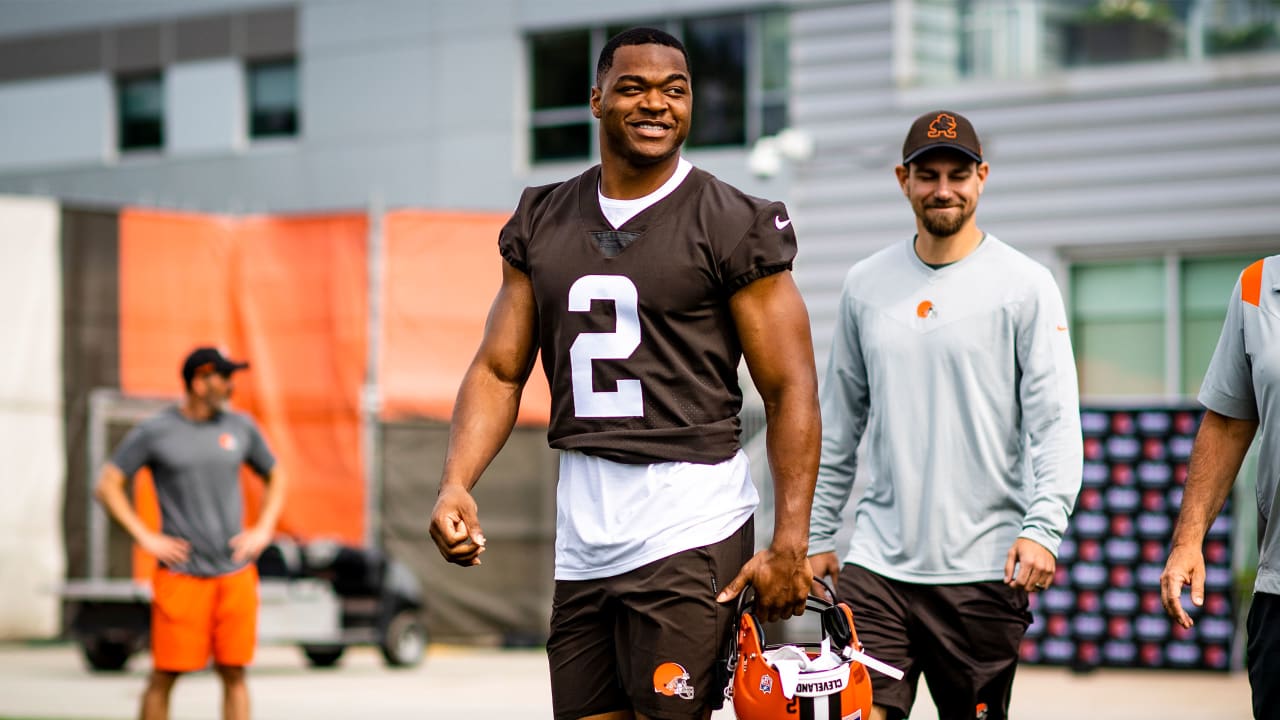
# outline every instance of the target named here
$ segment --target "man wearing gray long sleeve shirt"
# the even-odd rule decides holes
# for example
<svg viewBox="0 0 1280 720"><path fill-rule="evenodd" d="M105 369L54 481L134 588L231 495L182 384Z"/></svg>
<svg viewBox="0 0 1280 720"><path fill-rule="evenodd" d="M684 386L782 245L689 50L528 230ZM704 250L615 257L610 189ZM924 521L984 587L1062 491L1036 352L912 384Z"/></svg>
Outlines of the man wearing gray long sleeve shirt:
<svg viewBox="0 0 1280 720"><path fill-rule="evenodd" d="M1029 621L1028 593L1048 587L1054 575L1056 553L1081 484L1082 456L1076 373L1061 295L1049 271L978 227L974 215L988 172L976 131L962 115L935 111L917 119L908 134L897 178L916 215L917 237L886 248L850 269L843 288L833 346L821 395L823 427L822 457L811 521L810 554L815 576L837 579L840 598L851 605L866 651L907 672L901 682L874 673L874 718L906 718L912 706L920 674L925 675L942 719L1006 718L1019 645ZM869 486L856 507L852 543L841 569L834 541L856 474L858 445L865 434Z"/></svg>

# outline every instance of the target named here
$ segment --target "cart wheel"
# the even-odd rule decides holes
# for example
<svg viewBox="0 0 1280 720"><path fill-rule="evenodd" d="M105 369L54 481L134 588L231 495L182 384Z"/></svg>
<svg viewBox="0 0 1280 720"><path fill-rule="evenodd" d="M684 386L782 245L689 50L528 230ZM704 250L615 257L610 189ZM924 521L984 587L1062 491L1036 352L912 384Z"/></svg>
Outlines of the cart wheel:
<svg viewBox="0 0 1280 720"><path fill-rule="evenodd" d="M82 640L81 645L83 654L90 667L95 671L110 672L117 672L124 669L133 651L131 643L115 640L110 640L99 637L87 637Z"/></svg>
<svg viewBox="0 0 1280 720"><path fill-rule="evenodd" d="M345 650L345 646L339 645L302 645L301 648L311 667L326 668L335 666L342 656Z"/></svg>
<svg viewBox="0 0 1280 720"><path fill-rule="evenodd" d="M427 633L415 610L406 609L399 612L388 622L380 648L386 663L393 667L411 667L420 664L425 654L427 642Z"/></svg>

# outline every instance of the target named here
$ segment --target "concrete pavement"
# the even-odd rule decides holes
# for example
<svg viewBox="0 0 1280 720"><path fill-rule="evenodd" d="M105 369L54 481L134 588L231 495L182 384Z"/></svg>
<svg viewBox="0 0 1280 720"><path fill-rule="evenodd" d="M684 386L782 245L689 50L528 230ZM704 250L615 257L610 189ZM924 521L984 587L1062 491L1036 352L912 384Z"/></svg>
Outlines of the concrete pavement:
<svg viewBox="0 0 1280 720"><path fill-rule="evenodd" d="M250 677L254 717L263 720L348 720L353 718L502 720L552 717L546 660L542 650L498 650L433 646L422 666L408 670L387 669L375 649L353 647L336 670L309 670L295 647L262 647ZM1011 716L1026 720L1065 720L1086 717L1096 720L1167 720L1172 717L1205 720L1247 720L1251 717L1246 676L1192 672L1100 670L1079 676L1064 669L1026 666L1018 670ZM135 655L127 672L115 674L88 673L75 645L0 645L0 719L121 720L134 717L148 667L148 657ZM220 696L217 678L207 671L184 678L176 687L172 707L172 720L218 720ZM912 720L937 720L927 695L918 704ZM718 712L713 720L733 720L731 711Z"/></svg>

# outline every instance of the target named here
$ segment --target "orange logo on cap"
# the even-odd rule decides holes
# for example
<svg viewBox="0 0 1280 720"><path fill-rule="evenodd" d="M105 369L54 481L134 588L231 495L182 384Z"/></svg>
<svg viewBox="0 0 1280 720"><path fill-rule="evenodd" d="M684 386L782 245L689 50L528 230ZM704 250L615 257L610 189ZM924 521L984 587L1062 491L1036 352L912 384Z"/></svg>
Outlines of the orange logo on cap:
<svg viewBox="0 0 1280 720"><path fill-rule="evenodd" d="M916 309L916 315L920 318L927 318L935 316L934 306L932 302L928 300L920 302Z"/></svg>
<svg viewBox="0 0 1280 720"><path fill-rule="evenodd" d="M228 451L234 450L236 446L235 438L230 433L222 433L219 437L218 442L221 448Z"/></svg>
<svg viewBox="0 0 1280 720"><path fill-rule="evenodd" d="M941 113L929 124L928 135L929 138L945 137L949 139L955 139L957 136L956 129L957 123L955 117L947 113Z"/></svg>

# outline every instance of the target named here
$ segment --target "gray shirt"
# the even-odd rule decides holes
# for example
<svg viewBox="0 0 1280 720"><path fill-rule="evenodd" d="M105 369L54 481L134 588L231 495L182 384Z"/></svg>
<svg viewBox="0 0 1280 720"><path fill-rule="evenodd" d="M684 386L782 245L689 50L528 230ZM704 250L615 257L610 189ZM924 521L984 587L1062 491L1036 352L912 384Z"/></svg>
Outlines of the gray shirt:
<svg viewBox="0 0 1280 720"><path fill-rule="evenodd" d="M856 508L852 541L846 560L902 582L959 583L1002 580L1007 552L1017 537L1029 538L1056 554L1081 484L1083 459L1076 374L1062 299L1050 271L989 234L975 251L958 262L934 270L917 258L911 240L888 247L854 266L847 275L839 305L836 334L821 392L823 442L811 525L810 554L835 551L835 536L856 475L858 446L865 433L869 486Z"/></svg>
<svg viewBox="0 0 1280 720"><path fill-rule="evenodd" d="M1255 591L1280 595L1280 523L1274 520L1280 509L1280 364L1280 254L1256 262L1243 272L1234 289L1221 335L1200 390L1199 400L1208 409L1231 418L1259 421L1260 449L1258 458L1257 499L1259 518L1260 552Z"/></svg>
<svg viewBox="0 0 1280 720"><path fill-rule="evenodd" d="M232 562L229 540L243 530L243 495L239 477L240 464L247 464L259 475L266 479L275 465L275 459L253 420L240 413L225 411L208 420L198 422L185 417L177 407L171 407L135 426L115 451L111 462L129 478L144 466L151 470L161 512L162 532L189 541L192 550L188 562L169 568L185 574L206 577L219 575L238 570L244 563Z"/></svg>

